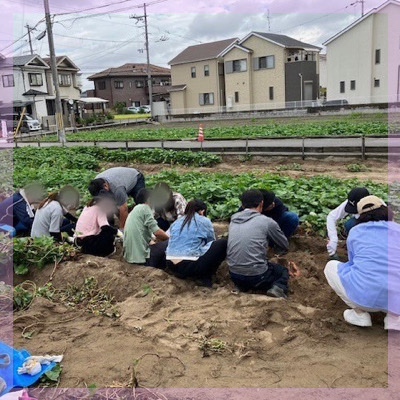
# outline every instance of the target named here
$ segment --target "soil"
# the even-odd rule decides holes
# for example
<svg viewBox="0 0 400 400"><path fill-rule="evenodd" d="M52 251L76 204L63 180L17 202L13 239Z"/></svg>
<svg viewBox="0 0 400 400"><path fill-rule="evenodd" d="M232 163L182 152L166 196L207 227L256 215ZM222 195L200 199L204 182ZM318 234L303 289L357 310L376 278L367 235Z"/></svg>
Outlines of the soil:
<svg viewBox="0 0 400 400"><path fill-rule="evenodd" d="M334 178L343 179L357 179L361 181L370 180L379 183L386 183L396 181L400 175L400 164L396 163L390 164L390 175L389 177L388 160L367 160L363 161L355 159L346 159L340 160L336 157L328 157L324 159L312 160L313 159L303 160L300 158L291 157L291 159L275 157L271 158L265 157L253 157L252 160L244 162L240 157L234 156L223 156L223 162L214 167L188 167L176 165L163 165L163 170L175 170L183 172L191 171L210 172L233 173L237 174L244 173L251 173L260 174L269 172L270 173L287 175L295 178L300 177L310 177L318 175L327 175ZM139 169L146 175L160 172L160 166L155 164L135 164L135 167ZM367 169L359 172L351 172L346 167L351 164L359 164ZM125 166L132 166L132 164L124 163L120 163L118 165ZM113 164L105 164L104 168L117 165Z"/></svg>
<svg viewBox="0 0 400 400"><path fill-rule="evenodd" d="M289 300L273 299L260 294L243 293L235 294L225 263L219 270L217 283L211 288L198 287L193 281L178 279L161 270L127 264L117 255L110 259L83 256L77 261L61 263L55 271L52 281L54 287L60 289L73 285L81 286L85 278L93 277L114 296L121 317L115 319L90 313L82 308L74 308L42 298L36 298L29 309L14 314L14 347L27 349L34 354L64 354L60 387L128 387L135 382L141 387L152 388L233 388L354 387L386 387L388 377L387 334L383 328L383 314L374 315L374 327L366 329L348 326L341 317L346 307L327 285L323 272L327 259L324 240L316 237L294 236L287 259L295 261L301 270L301 276L291 281ZM27 277L40 286L47 282L53 270L52 265ZM226 231L226 224L217 224L216 230L220 235ZM20 336L24 329L32 334L30 339ZM346 258L343 246L339 249L341 257Z"/></svg>

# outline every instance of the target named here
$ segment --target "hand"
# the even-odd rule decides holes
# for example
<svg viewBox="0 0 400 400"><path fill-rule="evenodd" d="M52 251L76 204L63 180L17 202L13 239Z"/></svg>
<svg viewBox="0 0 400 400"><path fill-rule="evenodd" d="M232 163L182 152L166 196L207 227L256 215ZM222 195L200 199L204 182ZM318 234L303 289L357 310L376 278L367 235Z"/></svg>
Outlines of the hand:
<svg viewBox="0 0 400 400"><path fill-rule="evenodd" d="M118 228L117 237L123 239L124 235L123 230L119 229Z"/></svg>
<svg viewBox="0 0 400 400"><path fill-rule="evenodd" d="M337 242L332 240L330 240L327 245L327 249L329 256L334 256L336 254L337 248Z"/></svg>
<svg viewBox="0 0 400 400"><path fill-rule="evenodd" d="M289 274L290 277L295 278L299 277L301 274L300 270L296 264L293 262L291 260L288 264Z"/></svg>

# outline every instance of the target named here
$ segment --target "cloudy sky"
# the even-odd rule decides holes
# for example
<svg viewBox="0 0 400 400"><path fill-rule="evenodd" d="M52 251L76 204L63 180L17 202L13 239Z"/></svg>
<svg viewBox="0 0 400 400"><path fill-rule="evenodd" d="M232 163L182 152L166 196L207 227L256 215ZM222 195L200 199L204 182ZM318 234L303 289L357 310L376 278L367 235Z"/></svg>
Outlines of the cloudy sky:
<svg viewBox="0 0 400 400"><path fill-rule="evenodd" d="M355 0L337 0L333 2L322 0L176 0L148 0L148 14L151 62L158 65L167 66L169 60L188 46L226 38L237 37L241 38L253 30L285 34L312 44L319 45L352 22L361 16L361 3ZM91 89L92 83L86 80L87 76L106 68L118 66L128 62L145 62L143 23L129 17L143 15L143 8L139 7L140 0L72 0L68 2L61 0L50 0L51 14L55 14L54 35L57 55L67 55L81 68L83 89ZM26 24L36 27L32 35L34 51L43 56L48 56L47 36L41 40L35 39L45 28L42 0L0 0L1 13L6 16L0 29L0 53L10 56L29 54L29 47L26 36L19 40L27 31ZM368 0L364 3L366 11L381 4L384 0Z"/></svg>

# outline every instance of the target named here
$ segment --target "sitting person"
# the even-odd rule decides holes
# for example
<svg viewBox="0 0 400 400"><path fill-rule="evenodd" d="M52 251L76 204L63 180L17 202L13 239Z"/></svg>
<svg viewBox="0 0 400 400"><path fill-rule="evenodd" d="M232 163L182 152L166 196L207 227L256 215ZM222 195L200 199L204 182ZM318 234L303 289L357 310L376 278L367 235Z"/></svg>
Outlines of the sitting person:
<svg viewBox="0 0 400 400"><path fill-rule="evenodd" d="M167 183L161 182L156 184L151 196L151 203L155 213L155 217L159 226L164 230L167 231L172 223L180 217L184 215L187 204L187 202L183 196L179 193L173 192Z"/></svg>
<svg viewBox="0 0 400 400"><path fill-rule="evenodd" d="M115 238L118 231L115 227L109 226L108 217L116 212L116 206L114 198L106 192L100 194L92 199L83 210L77 221L75 233L76 244L81 247L83 253L103 257L113 254L115 250Z"/></svg>
<svg viewBox="0 0 400 400"><path fill-rule="evenodd" d="M45 196L44 188L40 185L36 184L32 184L16 192L11 196L0 203L0 230L2 225L13 227L12 232L12 236L23 234L30 234L35 212L35 207L42 201Z"/></svg>
<svg viewBox="0 0 400 400"><path fill-rule="evenodd" d="M276 221L262 214L263 206L263 195L259 190L253 189L243 193L241 197L243 211L237 213L232 216L229 228L227 258L231 279L239 290L246 291L253 289L265 291L268 296L287 298L289 273L287 268L268 261L266 254L269 242L273 241L277 249L283 252L288 251L289 242Z"/></svg>
<svg viewBox="0 0 400 400"><path fill-rule="evenodd" d="M333 258L337 258L336 252L337 252L338 241L337 222L346 218L349 214L353 216L347 220L344 225L347 235L356 224L359 216L357 212L357 203L363 198L370 195L368 189L364 187L355 187L348 194L348 198L335 209L330 212L327 217L327 229L329 240L327 246L328 254Z"/></svg>
<svg viewBox="0 0 400 400"><path fill-rule="evenodd" d="M170 232L170 237L166 253L167 265L171 273L181 278L193 278L202 280L202 285L212 287L212 277L215 275L218 268L226 257L227 239L215 240L215 235L213 226L210 220L206 217L207 207L203 201L196 199L188 203L185 210L184 217L180 218L171 225Z"/></svg>
<svg viewBox="0 0 400 400"><path fill-rule="evenodd" d="M283 232L288 239L293 235L297 228L299 224L299 219L298 215L294 212L289 211L288 207L283 203L281 199L276 196L274 192L267 190L263 189L259 189L263 196L263 207L262 214L273 219L273 220L277 222ZM239 211L243 211L242 206Z"/></svg>
<svg viewBox="0 0 400 400"><path fill-rule="evenodd" d="M391 329L400 330L400 270L399 266L400 252L400 225L392 221L393 215L383 201L375 196L367 196L359 201L357 208L359 216L357 223L350 231L347 242L349 261L345 263L333 260L328 263L325 268L325 275L329 284L336 293L350 308L344 311L344 321L357 326L368 327L372 325L370 312L382 311L388 314L385 319L385 329Z"/></svg>
<svg viewBox="0 0 400 400"><path fill-rule="evenodd" d="M137 205L137 196L141 189L145 188L145 179L142 173L134 168L120 167L113 167L98 174L90 183L88 189L91 195L95 197L103 190L110 192L114 197L119 209L119 225L120 229L124 229L125 224L128 214L128 197L132 197Z"/></svg>
<svg viewBox="0 0 400 400"><path fill-rule="evenodd" d="M62 232L68 233L68 236L72 236L77 219L75 216L71 215L69 211L77 208L79 204L79 193L72 187L67 185L58 192L53 193L46 198L40 203L36 212L32 226L31 237L53 236L58 241L62 241Z"/></svg>
<svg viewBox="0 0 400 400"><path fill-rule="evenodd" d="M127 262L140 265L144 265L159 268L165 268L165 251L166 243L162 243L168 240L168 235L159 227L151 209L149 203L151 191L147 189L142 189L137 196L137 204L129 214L126 223L124 233L124 257ZM161 242L150 245L153 235Z"/></svg>

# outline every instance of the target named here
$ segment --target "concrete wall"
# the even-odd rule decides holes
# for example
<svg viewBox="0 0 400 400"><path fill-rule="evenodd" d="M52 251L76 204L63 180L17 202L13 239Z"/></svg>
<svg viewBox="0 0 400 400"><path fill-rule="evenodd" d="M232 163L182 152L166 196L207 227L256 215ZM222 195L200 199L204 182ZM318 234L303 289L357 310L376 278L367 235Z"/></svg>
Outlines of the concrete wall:
<svg viewBox="0 0 400 400"><path fill-rule="evenodd" d="M177 114L211 112L217 112L221 104L219 85L218 68L218 61L215 59L192 63L171 65L171 71L172 85L179 85L186 84L185 96L185 102L182 98L182 92L171 94L171 108L173 113ZM214 105L200 105L199 96L202 93L214 93ZM196 67L196 78L191 78L191 71L192 67ZM204 76L204 66L209 65L209 76Z"/></svg>

